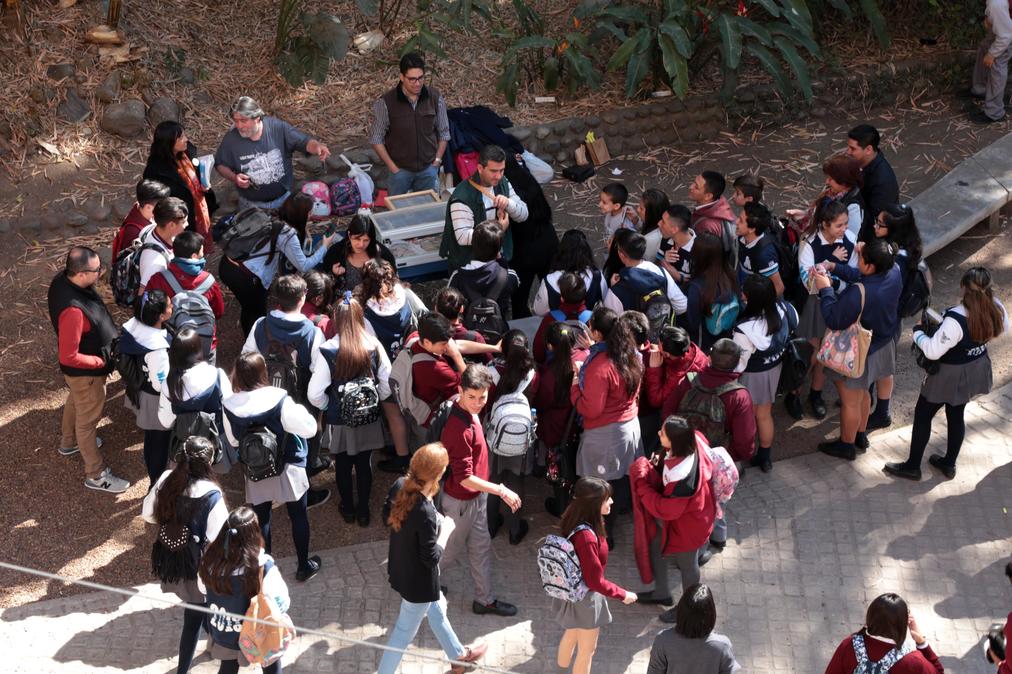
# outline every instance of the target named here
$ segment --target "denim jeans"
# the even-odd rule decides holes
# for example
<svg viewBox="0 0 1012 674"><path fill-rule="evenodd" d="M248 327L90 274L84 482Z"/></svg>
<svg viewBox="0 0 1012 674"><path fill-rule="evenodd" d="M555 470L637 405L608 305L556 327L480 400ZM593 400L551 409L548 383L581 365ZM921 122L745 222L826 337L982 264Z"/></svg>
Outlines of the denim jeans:
<svg viewBox="0 0 1012 674"><path fill-rule="evenodd" d="M285 193L276 199L265 202L252 201L247 199L240 193L238 199L238 210L240 211L251 207L255 207L266 210L279 208L290 195L290 191L286 191Z"/></svg>
<svg viewBox="0 0 1012 674"><path fill-rule="evenodd" d="M446 599L441 594L439 601L424 603L412 603L402 599L399 615L386 646L405 650L412 642L424 618L428 616L430 629L436 637L448 658L455 660L465 654L465 649L454 632L446 616ZM384 651L378 669L378 674L394 674L402 658L402 653L391 651Z"/></svg>
<svg viewBox="0 0 1012 674"><path fill-rule="evenodd" d="M423 170L416 172L401 169L396 173L390 175L388 183L388 196L394 196L412 192L432 189L439 193L439 189L436 182L438 171L436 166L430 165Z"/></svg>

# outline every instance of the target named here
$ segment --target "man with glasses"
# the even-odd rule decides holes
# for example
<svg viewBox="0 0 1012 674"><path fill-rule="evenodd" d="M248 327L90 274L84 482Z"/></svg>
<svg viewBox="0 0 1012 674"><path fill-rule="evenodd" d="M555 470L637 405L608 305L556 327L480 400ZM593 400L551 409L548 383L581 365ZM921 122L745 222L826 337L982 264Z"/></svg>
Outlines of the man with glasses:
<svg viewBox="0 0 1012 674"><path fill-rule="evenodd" d="M297 150L318 156L323 163L331 155L328 147L285 121L266 115L257 102L248 96L240 96L231 106L229 114L234 127L225 134L215 154L215 167L218 173L238 188L240 210L249 207L257 207L265 209L278 208L290 194L293 184L292 154Z"/></svg>
<svg viewBox="0 0 1012 674"><path fill-rule="evenodd" d="M372 108L372 122L369 139L376 153L390 171L388 194L392 196L415 191L434 189L438 194L437 176L450 136L445 100L438 91L425 85L425 62L419 53L407 53L400 60L400 82L376 101Z"/></svg>
<svg viewBox="0 0 1012 674"><path fill-rule="evenodd" d="M100 259L93 249L77 245L68 252L64 268L51 282L48 292L48 311L58 339L59 364L69 390L62 421L62 439L58 451L61 456L71 456L80 453L84 459L85 487L114 494L125 492L131 484L113 474L98 451L103 444L97 434L97 426L102 416L106 395L106 379L113 366L110 353L113 340L118 333L115 323L94 287L103 270Z"/></svg>

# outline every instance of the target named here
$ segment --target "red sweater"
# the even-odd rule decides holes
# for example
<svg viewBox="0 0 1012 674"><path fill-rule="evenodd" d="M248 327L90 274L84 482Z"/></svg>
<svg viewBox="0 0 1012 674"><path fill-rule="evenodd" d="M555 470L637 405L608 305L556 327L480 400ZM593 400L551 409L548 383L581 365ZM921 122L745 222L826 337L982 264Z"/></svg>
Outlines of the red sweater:
<svg viewBox="0 0 1012 674"><path fill-rule="evenodd" d="M694 343L690 343L689 349L679 358L662 357L662 364L658 367L647 367L644 376L645 381L644 386L649 404L655 408L664 408L663 404L671 395L677 386L689 372L702 372L709 364L709 359L705 352ZM644 362L649 363L649 356Z"/></svg>
<svg viewBox="0 0 1012 674"><path fill-rule="evenodd" d="M628 592L622 588L604 577L605 569L607 565L609 550L606 539L600 538L591 530L582 530L572 535L571 540L580 563L582 577L589 590L614 599L623 600Z"/></svg>
<svg viewBox="0 0 1012 674"><path fill-rule="evenodd" d="M323 333L325 341L331 339L336 333L336 327L326 314L321 314L319 308L313 303L307 299L302 306L301 313L314 323Z"/></svg>
<svg viewBox="0 0 1012 674"><path fill-rule="evenodd" d="M532 349L534 358L537 363L544 363L547 358L546 331L549 325L556 322L556 318L550 313L544 315L533 339ZM565 315L567 320L577 320L580 313L586 310L586 306L585 302L574 304L561 302L559 308Z"/></svg>
<svg viewBox="0 0 1012 674"><path fill-rule="evenodd" d="M1007 648L1009 644L1012 644L1012 612L1010 612L1004 627L1004 635L1006 640ZM1012 674L1012 658L1007 658L1000 663L997 674Z"/></svg>
<svg viewBox="0 0 1012 674"><path fill-rule="evenodd" d="M112 255L111 259L115 261L120 251L125 248L130 246L134 240L138 237L142 229L153 223L145 218L140 211L136 201L131 210L125 218L112 243Z"/></svg>
<svg viewBox="0 0 1012 674"><path fill-rule="evenodd" d="M629 394L614 365L606 353L599 353L585 365L584 385L582 391L579 385L579 376L574 377L571 393L571 400L584 419L584 429L588 430L604 426L612 423L628 421L638 416L638 390Z"/></svg>
<svg viewBox="0 0 1012 674"><path fill-rule="evenodd" d="M557 447L563 439L563 435L573 404L568 395L562 397L561 401L556 397L557 389L557 380L549 364L545 363L539 367L538 376L538 385L535 395L533 405L538 411L538 418L537 437L548 447ZM573 359L577 361L584 361L588 355L585 349L573 353Z"/></svg>
<svg viewBox="0 0 1012 674"><path fill-rule="evenodd" d="M713 203L694 209L691 216L691 225L696 234L709 233L721 238L723 231L723 222L728 221L734 221L736 217L727 200L722 197Z"/></svg>
<svg viewBox="0 0 1012 674"><path fill-rule="evenodd" d="M461 322L456 322L450 325L453 331L452 338L458 341L462 340L475 342L481 344L487 343L483 335L475 331L470 331ZM493 353L480 354L465 356L465 361L479 363L491 363L493 360Z"/></svg>
<svg viewBox="0 0 1012 674"><path fill-rule="evenodd" d="M751 396L746 389L739 389L723 394L721 399L725 407L725 429L730 436L728 451L736 461L750 460L755 453L756 424ZM716 387L739 378L740 373L721 371L708 364L698 375L702 385L709 388ZM678 408L685 394L692 384L686 376L675 388L670 396L665 399L662 408L662 419L671 414L677 414Z"/></svg>
<svg viewBox="0 0 1012 674"><path fill-rule="evenodd" d="M170 263L165 271L172 274L184 290L193 290L211 274L205 270L196 276L190 275L174 264ZM225 311L224 298L219 284L215 281L212 285L204 294L216 319L221 319ZM162 290L171 299L175 294L168 282L162 277L161 273L156 273L150 279L145 289L149 291L154 290ZM212 348L216 350L217 344L217 324L212 342Z"/></svg>
<svg viewBox="0 0 1012 674"><path fill-rule="evenodd" d="M890 670L890 674L944 674L944 668L929 645L919 648L905 656ZM857 660L853 647L851 637L847 636L839 645L826 669L825 674L852 674L857 666ZM865 645L869 660L873 662L879 662L895 645L872 637L865 637Z"/></svg>
<svg viewBox="0 0 1012 674"><path fill-rule="evenodd" d="M81 310L75 307L68 307L60 313L58 323L58 351L60 364L68 367L99 370L105 367L105 361L101 357L79 353L81 336L91 330L90 322Z"/></svg>
<svg viewBox="0 0 1012 674"><path fill-rule="evenodd" d="M415 361L412 366L412 386L415 396L424 401L434 408L457 393L460 382L460 375L445 357L433 355L434 361ZM420 341L415 341L410 346L412 354L428 353L421 345ZM409 341L418 335L409 336Z"/></svg>
<svg viewBox="0 0 1012 674"><path fill-rule="evenodd" d="M472 475L485 480L489 478L488 450L481 425L476 417L463 409L458 404L454 404L440 438L449 455L450 476L446 481L444 488L445 493L459 500L471 500L478 496L480 492L472 490L460 483Z"/></svg>

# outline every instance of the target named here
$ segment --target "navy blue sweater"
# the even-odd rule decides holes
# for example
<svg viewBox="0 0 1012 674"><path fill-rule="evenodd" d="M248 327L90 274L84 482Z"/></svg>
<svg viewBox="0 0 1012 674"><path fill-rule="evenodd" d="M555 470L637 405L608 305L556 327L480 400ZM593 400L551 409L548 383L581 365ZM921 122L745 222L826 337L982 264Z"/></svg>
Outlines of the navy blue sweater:
<svg viewBox="0 0 1012 674"><path fill-rule="evenodd" d="M821 306L826 325L829 329L841 330L851 326L860 315L862 325L873 333L869 354L891 342L900 326L898 306L903 283L899 267L895 264L887 272L864 276L856 269L842 265L836 265L834 273L849 284L839 296L831 287L820 290ZM861 302L861 292L856 283L863 284L865 291L865 305L862 313Z"/></svg>

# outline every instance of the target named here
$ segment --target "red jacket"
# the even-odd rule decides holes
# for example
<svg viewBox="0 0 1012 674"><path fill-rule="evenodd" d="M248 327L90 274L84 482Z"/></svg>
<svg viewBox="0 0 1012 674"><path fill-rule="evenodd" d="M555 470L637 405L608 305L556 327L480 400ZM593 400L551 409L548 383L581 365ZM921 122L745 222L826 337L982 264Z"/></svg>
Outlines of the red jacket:
<svg viewBox="0 0 1012 674"><path fill-rule="evenodd" d="M721 238L723 231L723 222L728 221L734 221L736 217L727 200L722 197L716 201L693 210L691 218L691 225L696 234L709 233Z"/></svg>
<svg viewBox="0 0 1012 674"><path fill-rule="evenodd" d="M557 383L555 375L551 369L549 363L545 363L539 366L538 375L538 386L534 399L533 405L538 411L537 437L548 447L556 447L562 442L566 424L573 407L573 403L568 395L564 396L560 402L556 397ZM576 361L584 361L587 357L587 350L575 351L572 358Z"/></svg>
<svg viewBox="0 0 1012 674"><path fill-rule="evenodd" d="M475 342L481 344L487 343L483 335L475 331L468 330L460 321L450 324L453 331L451 338L460 342L462 340ZM493 362L494 357L492 353L480 354L465 356L465 362L483 363L487 364Z"/></svg>
<svg viewBox="0 0 1012 674"><path fill-rule="evenodd" d="M190 275L174 264L170 263L165 271L173 275L181 287L185 290L192 290L199 286L211 274L205 270L196 276ZM216 319L220 321L225 311L224 298L219 284L216 280L204 294ZM161 273L156 273L150 279L145 290L162 290L171 299L175 293L167 281L162 277ZM212 348L216 349L217 345L217 324L212 344Z"/></svg>
<svg viewBox="0 0 1012 674"><path fill-rule="evenodd" d="M634 551L641 578L645 584L654 581L650 562L650 543L658 533L657 520L663 522L662 554L673 554L699 549L709 539L716 516L716 506L711 487L712 463L707 453L697 448L696 455L699 461L698 478L692 496L674 496L673 492L679 483L663 485L661 475L646 458L639 457L630 468L630 474L634 519Z"/></svg>
<svg viewBox="0 0 1012 674"><path fill-rule="evenodd" d="M721 396L726 416L725 429L730 436L728 451L736 461L750 460L755 453L756 424L751 396L745 388L729 391ZM721 371L711 365L707 365L698 375L701 385L711 388L739 379L740 373ZM662 409L662 419L671 414L677 414L679 406L685 394L692 384L686 376L675 388L670 396L665 399Z"/></svg>
<svg viewBox="0 0 1012 674"><path fill-rule="evenodd" d="M471 500L480 493L461 485L462 481L472 476L487 480L489 476L488 449L481 425L477 419L458 405L454 404L440 438L448 453L450 473L444 487L445 493L460 500Z"/></svg>
<svg viewBox="0 0 1012 674"><path fill-rule="evenodd" d="M138 237L142 229L153 223L145 218L140 211L136 201L131 210L126 217L120 227L112 243L112 255L111 259L115 261L120 251L130 246L134 240Z"/></svg>
<svg viewBox="0 0 1012 674"><path fill-rule="evenodd" d="M571 391L571 400L584 419L584 431L618 422L628 421L638 416L638 389L630 395L621 379L617 370L607 354L602 352L598 354L585 365L584 385L582 391L579 384L579 375L575 376Z"/></svg>
<svg viewBox="0 0 1012 674"><path fill-rule="evenodd" d="M556 318L550 313L544 315L533 339L532 349L534 358L537 363L544 363L547 358L546 331L549 325L556 322ZM585 302L574 304L562 302L559 308L565 315L567 320L578 320L579 314L587 309Z"/></svg>
<svg viewBox="0 0 1012 674"><path fill-rule="evenodd" d="M572 535L571 540L580 563L582 577L589 590L614 599L624 600L627 593L623 588L606 579L604 575L607 564L609 550L606 539L599 537L592 530L582 530Z"/></svg>
<svg viewBox="0 0 1012 674"><path fill-rule="evenodd" d="M664 402L689 372L702 372L710 363L708 356L695 343L691 343L687 352L678 358L662 357L662 364L658 367L647 367L644 376L648 403L655 408L664 408ZM649 362L648 358L645 363Z"/></svg>
<svg viewBox="0 0 1012 674"><path fill-rule="evenodd" d="M319 309L314 303L307 299L302 306L301 313L315 324L323 333L325 341L331 339L336 333L336 328L328 315L322 314Z"/></svg>
<svg viewBox="0 0 1012 674"><path fill-rule="evenodd" d="M436 356L430 353L436 359L432 361L415 361L412 366L412 386L415 396L424 401L434 408L457 393L460 382L460 375L444 356ZM412 354L427 353L418 340L410 345ZM407 341L416 337L418 333L414 333Z"/></svg>
<svg viewBox="0 0 1012 674"><path fill-rule="evenodd" d="M1008 649L1012 643L1012 612L1010 612L1004 627L1004 634L1007 646L1005 647ZM1005 660L1000 663L997 674L1012 674L1012 658L1007 657Z"/></svg>
<svg viewBox="0 0 1012 674"><path fill-rule="evenodd" d="M926 645L923 649L919 648L903 657L894 667L889 670L890 674L944 674L944 669L930 645ZM851 636L847 636L839 645L826 669L825 674L853 674L857 665L857 659L853 647ZM872 637L865 637L865 645L869 660L873 662L879 662L895 645Z"/></svg>

